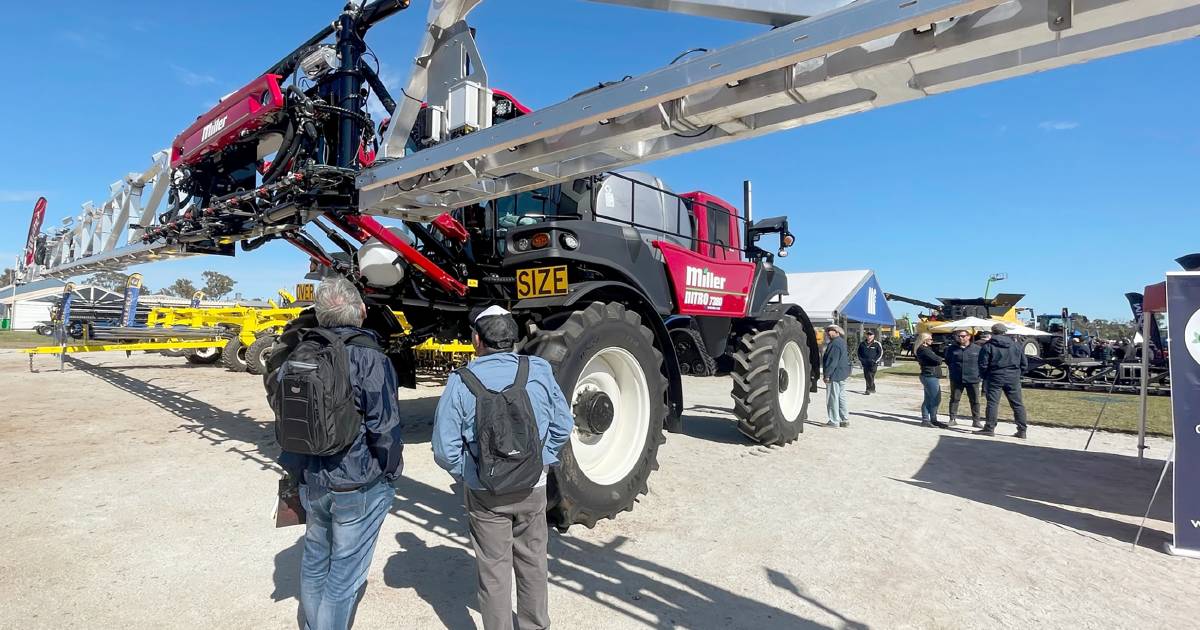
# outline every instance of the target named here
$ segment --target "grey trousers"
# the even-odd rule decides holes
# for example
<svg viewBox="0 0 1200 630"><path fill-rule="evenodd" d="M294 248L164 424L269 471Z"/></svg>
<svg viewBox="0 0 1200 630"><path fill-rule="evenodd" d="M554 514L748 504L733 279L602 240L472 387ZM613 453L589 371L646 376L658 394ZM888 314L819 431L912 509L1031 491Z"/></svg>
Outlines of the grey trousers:
<svg viewBox="0 0 1200 630"><path fill-rule="evenodd" d="M477 564L479 605L485 630L512 630L512 577L515 571L517 590L517 623L519 630L537 630L549 628L547 546L548 537L546 488L542 486L529 491L503 495L493 495L485 491L466 490L465 501L469 519L469 527Z"/></svg>

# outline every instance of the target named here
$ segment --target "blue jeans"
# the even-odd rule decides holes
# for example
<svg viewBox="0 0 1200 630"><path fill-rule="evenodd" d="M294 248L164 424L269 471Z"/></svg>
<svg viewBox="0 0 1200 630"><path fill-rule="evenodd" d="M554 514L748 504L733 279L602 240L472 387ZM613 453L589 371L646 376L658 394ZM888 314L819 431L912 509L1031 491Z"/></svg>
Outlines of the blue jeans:
<svg viewBox="0 0 1200 630"><path fill-rule="evenodd" d="M921 408L921 412L922 420L936 420L937 416L937 412L941 401L941 392L939 379L935 376L926 376L922 375L920 378L924 391L924 396Z"/></svg>
<svg viewBox="0 0 1200 630"><path fill-rule="evenodd" d="M827 383L827 415L828 421L833 423L844 422L848 422L848 409L846 399L845 380L837 381L832 380Z"/></svg>
<svg viewBox="0 0 1200 630"><path fill-rule="evenodd" d="M394 501L395 491L391 484L381 478L357 490L337 492L314 486L301 485L300 496L307 518L301 573L300 598L307 630L343 630L348 628L358 591L364 585L382 522Z"/></svg>

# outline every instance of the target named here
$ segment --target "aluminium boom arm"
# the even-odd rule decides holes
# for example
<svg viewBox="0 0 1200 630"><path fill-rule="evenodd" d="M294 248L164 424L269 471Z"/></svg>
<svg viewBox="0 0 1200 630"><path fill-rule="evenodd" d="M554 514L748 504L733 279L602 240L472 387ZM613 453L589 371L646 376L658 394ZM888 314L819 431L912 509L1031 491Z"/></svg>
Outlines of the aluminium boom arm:
<svg viewBox="0 0 1200 630"><path fill-rule="evenodd" d="M355 182L358 212L422 222L450 209L648 161L997 80L1200 35L1200 0L858 0L671 0L595 0L602 2L754 22L776 27L757 36L570 99L506 122L445 138L414 154L403 150L420 106L411 98L400 99L376 163L359 170ZM178 207L158 213L175 174L161 153L150 169L117 182L107 203L86 205L73 225L48 236L46 265L22 270L26 278L42 275L66 277L198 252L168 239L142 243L157 216L174 214ZM432 0L425 33L404 91L414 98L445 109L454 107L448 86L468 80L488 91L487 73L464 17L482 0ZM223 242L235 242L269 232L271 226L254 225L222 235ZM363 8L384 16L408 3L384 0Z"/></svg>

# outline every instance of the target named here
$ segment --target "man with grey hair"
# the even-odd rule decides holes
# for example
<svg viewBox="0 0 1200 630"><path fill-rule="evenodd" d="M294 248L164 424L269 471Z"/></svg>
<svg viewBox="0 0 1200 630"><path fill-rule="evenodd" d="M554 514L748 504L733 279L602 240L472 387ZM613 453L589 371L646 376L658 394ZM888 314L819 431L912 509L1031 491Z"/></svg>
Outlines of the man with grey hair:
<svg viewBox="0 0 1200 630"><path fill-rule="evenodd" d="M513 347L521 334L513 316L501 306L491 306L472 317L473 341L477 358L449 377L435 413L432 446L436 463L465 485L464 498L468 514L469 528L477 563L479 608L485 630L509 630L513 627L512 584L515 571L518 627L523 630L549 628L546 496L547 468L558 463L558 455L573 430L574 417L546 359L516 354ZM536 425L536 438L530 446L512 436L532 436ZM492 452L505 453L499 462Z"/></svg>
<svg viewBox="0 0 1200 630"><path fill-rule="evenodd" d="M1021 378L1028 366L1028 359L1023 350L1007 333L1007 327L1002 323L995 323L992 328L992 338L982 346L979 355L979 371L985 385L986 409L986 421L984 427L974 434L992 437L997 426L999 401L1002 392L1007 399L1012 409L1017 430L1013 437L1025 440L1027 432L1027 420L1022 398Z"/></svg>
<svg viewBox="0 0 1200 630"><path fill-rule="evenodd" d="M840 326L833 324L825 328L825 346L822 361L823 380L827 387L827 427L848 427L849 423L845 387L851 371L848 347L844 337L844 331Z"/></svg>
<svg viewBox="0 0 1200 630"><path fill-rule="evenodd" d="M342 277L323 280L316 291L314 308L317 327L312 327L312 317L305 312L281 338L281 346L273 352L269 365L279 367L265 376L269 398L276 413L276 434L283 450L279 463L297 485L306 520L300 583L300 600L307 630L339 630L348 628L359 592L363 588L382 523L395 498L394 486L402 467L402 445L396 374L375 333L362 327L367 311L357 288ZM311 444L321 439L323 426L334 426L342 439L322 451ZM321 396L322 405L314 405L312 398Z"/></svg>

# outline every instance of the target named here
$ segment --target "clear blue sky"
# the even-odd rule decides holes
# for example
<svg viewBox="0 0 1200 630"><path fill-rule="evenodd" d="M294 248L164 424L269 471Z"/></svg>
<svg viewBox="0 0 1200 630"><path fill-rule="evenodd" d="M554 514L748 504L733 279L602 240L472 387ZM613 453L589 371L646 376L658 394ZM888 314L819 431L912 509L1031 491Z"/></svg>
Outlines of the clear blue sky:
<svg viewBox="0 0 1200 630"><path fill-rule="evenodd" d="M1009 274L997 289L1028 294L1024 304L1045 313L1066 306L1094 317L1130 317L1122 294L1161 278L1176 256L1200 250L1197 175L1200 152L1200 82L1193 80L1200 42L1194 40L909 103L662 161L648 167L678 191L702 189L739 202L742 178L754 180L756 215L788 214L800 240L783 266L792 271L874 268L884 290L926 299L981 294L989 272ZM5 6L0 50L7 61L5 98L0 100L0 210L5 218L0 261L10 261L23 244L33 198L44 194L50 201L47 225L76 212L83 201L105 199L110 182L149 163L149 158L220 97L242 86L336 15L343 3L333 1L168 3L22 2ZM494 86L509 90L533 108L547 106L597 82L652 70L690 47L716 48L761 31L761 27L567 0L489 0L472 17ZM307 269L306 258L286 245L275 243L235 259L199 258L138 268L155 288L211 268L233 276L245 297L265 297L298 281ZM427 1L417 0L413 8L375 28L368 37L392 86L402 82L422 29ZM897 315L916 309L893 303Z"/></svg>

